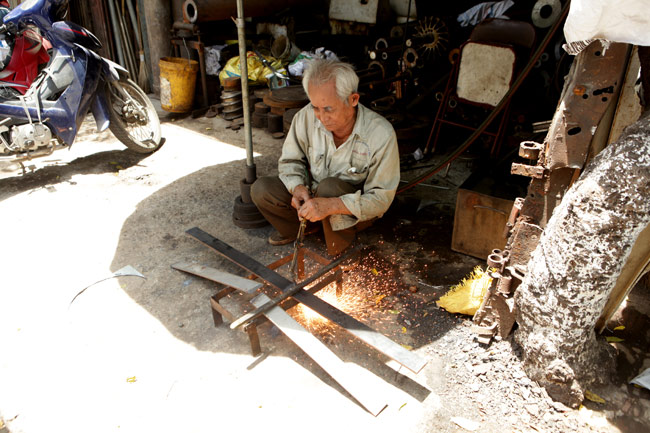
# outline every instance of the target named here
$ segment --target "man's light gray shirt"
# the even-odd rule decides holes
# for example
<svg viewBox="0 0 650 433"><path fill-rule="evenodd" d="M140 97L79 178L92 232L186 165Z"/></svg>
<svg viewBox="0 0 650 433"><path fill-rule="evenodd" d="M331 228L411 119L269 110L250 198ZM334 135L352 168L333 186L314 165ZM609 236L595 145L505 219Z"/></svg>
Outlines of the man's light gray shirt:
<svg viewBox="0 0 650 433"><path fill-rule="evenodd" d="M310 171L312 192L316 189L320 181L329 177L334 177L363 188L355 193L342 195L340 198L353 215L331 215L330 220L333 230L340 230L354 226L358 222L380 217L387 211L395 195L400 176L399 154L395 132L391 124L384 118L360 104L357 107L357 118L352 132L346 141L337 148L334 143L333 134L324 127L316 117L310 103L296 114L284 144L278 165L279 177L291 194L297 185L308 185L307 167Z"/></svg>

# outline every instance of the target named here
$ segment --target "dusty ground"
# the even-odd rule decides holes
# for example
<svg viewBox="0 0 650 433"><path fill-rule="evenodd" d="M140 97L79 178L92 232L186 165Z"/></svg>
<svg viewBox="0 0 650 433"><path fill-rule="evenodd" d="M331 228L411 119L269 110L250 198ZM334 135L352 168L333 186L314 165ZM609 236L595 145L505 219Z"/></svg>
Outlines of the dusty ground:
<svg viewBox="0 0 650 433"><path fill-rule="evenodd" d="M417 375L401 369L338 329L317 323L307 324L345 361L364 366L381 380L377 392L385 396L387 408L375 419L281 333L268 323L259 328L264 355L252 358L245 333L213 325L209 299L216 290L215 284L171 269L173 262L189 261L244 275L240 270L183 233L195 225L266 264L291 252L291 246L275 248L265 243L271 228L243 230L231 224L232 207L244 169L243 131L230 131L222 119L168 119L162 127L167 143L152 156L136 156L124 150L109 133L97 134L90 123L70 152L62 151L33 163L32 172L22 176L16 167L5 166L0 178L0 212L4 221L0 302L0 418L10 432L204 432L222 429L284 431L458 432L462 431L501 432L630 432L649 430L650 391L622 383L595 392L606 400L605 404L586 402L584 409L572 410L554 402L522 373L517 349L510 339L481 347L472 338L469 319L440 311L434 301L482 261L449 251L455 191L463 178L462 164L435 182L443 188L422 187L401 198L384 218L360 237L362 243L375 246L375 251L345 274L346 285L355 302L342 308L428 359L428 365ZM256 129L254 135L258 175L274 174L281 142ZM147 277L108 277L128 264ZM307 237L306 246L322 253L321 235ZM234 309L239 307L236 297L225 302Z"/></svg>

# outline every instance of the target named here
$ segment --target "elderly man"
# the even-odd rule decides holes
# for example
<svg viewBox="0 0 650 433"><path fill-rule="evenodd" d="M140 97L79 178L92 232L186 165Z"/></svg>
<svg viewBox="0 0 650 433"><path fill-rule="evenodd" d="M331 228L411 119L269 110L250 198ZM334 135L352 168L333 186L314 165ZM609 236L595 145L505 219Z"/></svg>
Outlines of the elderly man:
<svg viewBox="0 0 650 433"><path fill-rule="evenodd" d="M356 232L369 226L371 222L385 213L393 200L400 178L399 157L395 132L388 121L359 103L358 77L349 64L331 60L313 60L303 76L303 85L311 103L295 115L278 163L279 177L261 177L252 185L251 196L260 211L276 230L268 240L273 245L283 245L293 242L297 235L300 219L306 219L313 224L321 221L329 255L337 255L353 242ZM308 224L307 234L314 231L319 227Z"/></svg>

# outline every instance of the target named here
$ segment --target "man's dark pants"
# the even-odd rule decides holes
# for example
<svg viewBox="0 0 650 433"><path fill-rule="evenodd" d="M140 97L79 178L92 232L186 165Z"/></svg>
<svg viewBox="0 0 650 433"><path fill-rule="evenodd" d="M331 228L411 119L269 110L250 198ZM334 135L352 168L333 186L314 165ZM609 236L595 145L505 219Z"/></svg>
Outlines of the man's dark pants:
<svg viewBox="0 0 650 433"><path fill-rule="evenodd" d="M251 196L253 201L263 215L284 238L296 238L299 226L299 221L296 210L291 205L292 196L278 177L271 176L258 178L251 188ZM322 220L323 229L328 253L333 256L337 255L347 248L354 240L356 232L366 228L371 225L371 221L361 222L350 228L337 231L333 230L328 218ZM356 192L359 188L337 178L325 178L318 186L313 196L330 198Z"/></svg>

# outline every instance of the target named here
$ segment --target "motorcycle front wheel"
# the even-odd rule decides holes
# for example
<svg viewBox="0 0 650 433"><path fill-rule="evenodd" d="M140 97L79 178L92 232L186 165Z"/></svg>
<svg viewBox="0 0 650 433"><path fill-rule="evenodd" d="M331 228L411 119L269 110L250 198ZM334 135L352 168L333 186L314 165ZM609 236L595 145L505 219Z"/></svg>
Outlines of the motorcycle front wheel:
<svg viewBox="0 0 650 433"><path fill-rule="evenodd" d="M116 138L133 151L140 153L151 153L158 149L162 143L161 136L160 121L153 105L145 93L130 78L114 82L108 82L106 94L110 109L110 123L109 128Z"/></svg>

